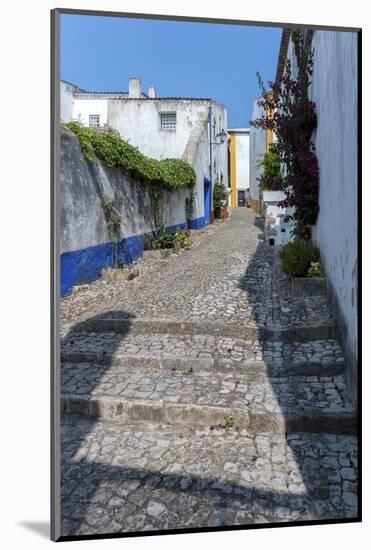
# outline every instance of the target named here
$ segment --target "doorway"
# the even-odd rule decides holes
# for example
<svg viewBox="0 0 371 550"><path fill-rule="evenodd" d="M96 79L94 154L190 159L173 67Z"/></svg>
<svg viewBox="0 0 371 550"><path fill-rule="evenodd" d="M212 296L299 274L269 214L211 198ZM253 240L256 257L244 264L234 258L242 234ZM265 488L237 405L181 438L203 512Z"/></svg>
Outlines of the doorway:
<svg viewBox="0 0 371 550"><path fill-rule="evenodd" d="M205 225L209 224L210 222L211 206L211 181L206 178L204 178L204 211Z"/></svg>

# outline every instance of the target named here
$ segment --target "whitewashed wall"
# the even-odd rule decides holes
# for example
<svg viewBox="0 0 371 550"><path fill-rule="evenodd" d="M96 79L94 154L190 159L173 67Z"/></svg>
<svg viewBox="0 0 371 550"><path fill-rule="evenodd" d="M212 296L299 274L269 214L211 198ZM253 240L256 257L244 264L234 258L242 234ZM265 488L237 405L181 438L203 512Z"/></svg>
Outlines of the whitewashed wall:
<svg viewBox="0 0 371 550"><path fill-rule="evenodd" d="M316 31L313 40L315 51L315 59L310 96L317 104L318 126L314 138L321 175L319 200L320 210L314 233L314 238L321 250L325 265L326 273L342 317L339 321L339 327L342 332L348 360L353 368L349 373L350 386L355 392L357 353L357 146L357 36L353 33L344 33Z"/></svg>
<svg viewBox="0 0 371 550"><path fill-rule="evenodd" d="M155 229L154 209L149 191L149 185L138 181L129 176L126 171L116 168L110 168L97 161L89 163L83 156L79 142L72 132L62 126L61 133L60 207L61 215L61 287L64 295L75 285L95 280L100 274L103 267L113 265L113 248L105 217L104 202L111 200L120 200L122 204L120 215L121 221L120 230L121 256L124 263L128 263L139 258L143 254L144 235ZM185 200L190 194L189 188L172 192L164 191L161 202L160 213L167 228L184 227L186 222L185 207Z"/></svg>
<svg viewBox="0 0 371 550"><path fill-rule="evenodd" d="M180 100L117 100L111 99L108 106L108 124L118 130L122 138L138 148L147 156L158 159L169 158L181 158L187 144L192 129L201 119L207 120L209 102L205 101ZM176 131L162 131L161 126L160 114L171 112L176 112Z"/></svg>
<svg viewBox="0 0 371 550"><path fill-rule="evenodd" d="M79 99L74 98L73 109L73 120L77 120L85 126L89 126L89 115L100 115L100 126L106 125L108 121L108 99L102 98L95 98L93 95L91 98Z"/></svg>
<svg viewBox="0 0 371 550"><path fill-rule="evenodd" d="M67 129L62 126L61 135L61 201L62 233L61 252L77 250L101 244L109 241L102 205L102 199L112 200L116 197L123 197L121 233L123 237L135 236L150 232L154 227L153 210L151 206L148 190L148 185L140 183L134 180L123 170L115 168L110 168L98 162L87 162L83 156L80 145L76 137ZM166 227L185 223L185 199L189 193L188 189L172 192L164 191L161 205L163 217Z"/></svg>
<svg viewBox="0 0 371 550"><path fill-rule="evenodd" d="M315 31L313 36L314 60L312 80L309 95L316 104L318 120L318 125L313 137L320 169L319 210L318 220L313 232L313 239L319 246L329 285L330 293L337 311L339 331L349 364L348 377L349 387L355 399L357 354L357 146L357 37L355 33L345 32ZM290 40L288 55L293 60L293 47ZM293 61L294 73L296 65Z"/></svg>
<svg viewBox="0 0 371 550"><path fill-rule="evenodd" d="M223 105L212 103L212 115L211 124L212 130L211 134L212 150L212 180L213 186L218 181L222 183L228 188L228 142L226 137L223 144L220 144L220 137L217 136L223 130L227 133L227 112Z"/></svg>
<svg viewBox="0 0 371 550"><path fill-rule="evenodd" d="M197 179L197 183L194 189L194 211L193 218L202 218L204 215L204 178L210 179L210 167L209 169L210 162L209 145L207 123L198 137L195 153L191 153L193 160L193 166L195 170Z"/></svg>
<svg viewBox="0 0 371 550"><path fill-rule="evenodd" d="M210 179L210 138L212 142L212 177L213 185L218 179L228 188L228 147L227 140L220 144L219 133L227 130L227 115L225 107L211 100L193 99L137 99L125 97L125 94L96 94L87 92L75 94L71 118L80 121L83 125L89 126L89 115L100 115L100 126L108 125L118 131L123 139L135 146L144 154L152 158L160 159L169 158L182 158L195 168L197 183L195 190L194 218L201 219L204 215L204 178ZM161 130L161 114L176 112L176 131ZM211 134L208 114L211 106ZM197 223L203 223L200 219Z"/></svg>
<svg viewBox="0 0 371 550"><path fill-rule="evenodd" d="M250 137L248 132L244 133L236 133L236 186L237 190L245 190L249 189L250 182L249 180L250 176L249 165L250 160L249 158L250 154L249 145Z"/></svg>
<svg viewBox="0 0 371 550"><path fill-rule="evenodd" d="M77 88L73 84L60 80L60 119L65 122L70 121L73 117L73 104L74 100L73 95L73 91Z"/></svg>
<svg viewBox="0 0 371 550"><path fill-rule="evenodd" d="M254 200L259 200L259 183L257 179L261 174L262 170L257 164L259 160L261 160L266 150L266 131L261 129L250 126L250 197ZM253 121L261 117L264 113L263 108L258 105L258 99L254 102L251 120Z"/></svg>

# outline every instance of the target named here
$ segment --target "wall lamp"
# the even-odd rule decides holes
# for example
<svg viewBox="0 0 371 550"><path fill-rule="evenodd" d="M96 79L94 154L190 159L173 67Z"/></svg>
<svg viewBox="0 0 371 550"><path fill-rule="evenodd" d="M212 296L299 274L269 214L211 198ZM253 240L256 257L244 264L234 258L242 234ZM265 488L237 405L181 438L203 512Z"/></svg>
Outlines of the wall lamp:
<svg viewBox="0 0 371 550"><path fill-rule="evenodd" d="M216 138L220 138L220 141L218 142L212 142L211 145L220 145L224 143L228 135L226 131L223 128L222 131L216 135Z"/></svg>

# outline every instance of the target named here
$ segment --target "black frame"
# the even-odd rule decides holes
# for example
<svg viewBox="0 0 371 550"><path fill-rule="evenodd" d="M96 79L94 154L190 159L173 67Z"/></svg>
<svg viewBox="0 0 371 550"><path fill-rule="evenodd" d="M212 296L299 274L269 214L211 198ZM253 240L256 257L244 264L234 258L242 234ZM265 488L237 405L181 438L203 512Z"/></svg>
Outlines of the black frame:
<svg viewBox="0 0 371 550"><path fill-rule="evenodd" d="M346 523L362 522L362 347L362 213L361 209L362 201L362 28L354 27L342 27L310 24L252 21L233 19L203 18L199 17L117 12L77 9L54 8L51 12L51 185L51 339L51 503L50 537L52 541L96 540L101 539L211 532L244 530ZM229 526L175 529L118 533L106 533L90 535L61 536L59 523L60 515L60 454L59 450L60 410L59 404L60 392L59 371L60 367L59 316L60 284L59 251L59 173L60 147L59 129L60 97L59 85L60 75L60 16L65 14L176 21L199 23L212 23L234 25L311 29L350 32L356 32L358 41L357 56L357 138L358 146L357 169L358 233L357 231L358 271L358 379L357 386L358 410L357 421L358 443L358 518L350 518L327 520L314 520Z"/></svg>

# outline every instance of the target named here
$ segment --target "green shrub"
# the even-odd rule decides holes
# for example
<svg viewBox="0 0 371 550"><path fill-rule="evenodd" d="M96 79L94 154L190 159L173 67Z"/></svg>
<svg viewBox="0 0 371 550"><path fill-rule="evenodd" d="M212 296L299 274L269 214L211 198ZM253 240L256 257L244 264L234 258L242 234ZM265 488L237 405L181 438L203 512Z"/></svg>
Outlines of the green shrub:
<svg viewBox="0 0 371 550"><path fill-rule="evenodd" d="M320 262L311 262L310 266L308 270L308 277L323 277L323 273L322 271Z"/></svg>
<svg viewBox="0 0 371 550"><path fill-rule="evenodd" d="M223 206L223 202L227 199L228 195L228 191L226 187L221 183L218 181L214 184L213 191L213 210L218 209L222 207Z"/></svg>
<svg viewBox="0 0 371 550"><path fill-rule="evenodd" d="M193 168L187 162L180 159L168 159L158 160L147 157L136 148L112 133L99 131L82 126L79 122L72 121L65 124L76 136L79 139L82 151L86 159L90 161L98 159L107 165L113 167L120 167L126 170L137 179L141 181L158 185L170 191L186 187L190 188L194 186L196 182L196 175Z"/></svg>
<svg viewBox="0 0 371 550"><path fill-rule="evenodd" d="M263 155L257 163L257 167L262 169L262 174L257 178L259 182L259 187L261 191L268 191L281 190L282 186L281 164L280 157L277 151L274 146L271 146L269 150Z"/></svg>
<svg viewBox="0 0 371 550"><path fill-rule="evenodd" d="M319 262L320 258L320 251L316 246L309 242L298 239L283 246L279 253L282 263L283 270L288 274L294 277L306 277L312 262Z"/></svg>
<svg viewBox="0 0 371 550"><path fill-rule="evenodd" d="M189 250L190 249L192 245L192 241L189 236L189 232L186 231L188 230L182 230L178 228L177 228L175 232L175 240L179 243L181 247Z"/></svg>

